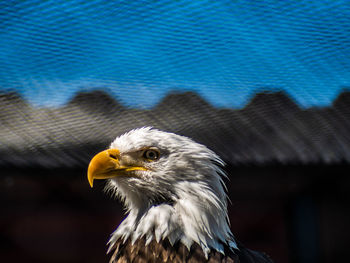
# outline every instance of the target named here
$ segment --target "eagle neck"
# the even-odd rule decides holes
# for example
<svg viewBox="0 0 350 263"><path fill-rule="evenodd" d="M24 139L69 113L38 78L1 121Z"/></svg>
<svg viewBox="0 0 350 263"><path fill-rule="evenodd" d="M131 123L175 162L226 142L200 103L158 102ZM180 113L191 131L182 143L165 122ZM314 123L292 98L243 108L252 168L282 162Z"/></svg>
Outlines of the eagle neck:
<svg viewBox="0 0 350 263"><path fill-rule="evenodd" d="M112 235L110 242L111 248L117 240L122 239L126 242L129 238L133 243L141 238L145 238L147 246L153 240L159 241L167 239L173 245L177 242L181 242L190 250L191 246L195 243L202 247L203 251L206 256L213 249L224 254L224 244L232 248L236 248L236 244L228 224L226 209L226 203L219 200L209 188L202 190L203 197L201 198L191 192L195 188L191 188L187 187L180 187L182 190L177 193L180 197L173 205L165 204L153 205L149 207L133 207L126 218ZM185 189L192 189L190 192Z"/></svg>

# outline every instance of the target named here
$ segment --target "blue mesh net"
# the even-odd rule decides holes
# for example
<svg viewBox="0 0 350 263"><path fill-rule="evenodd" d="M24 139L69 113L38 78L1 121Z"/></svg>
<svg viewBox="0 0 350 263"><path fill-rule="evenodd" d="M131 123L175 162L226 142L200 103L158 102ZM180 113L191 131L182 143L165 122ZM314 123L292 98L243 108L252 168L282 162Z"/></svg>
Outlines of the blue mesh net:
<svg viewBox="0 0 350 263"><path fill-rule="evenodd" d="M303 107L329 105L344 87L350 86L349 54L350 6L348 1L184 1L77 1L33 1L0 1L0 85L2 89L14 89L36 105L55 106L65 104L78 90L106 89L126 105L144 108L151 107L171 90L188 90L197 92L214 105L224 107L241 107L260 89L284 90Z"/></svg>
<svg viewBox="0 0 350 263"><path fill-rule="evenodd" d="M106 200L93 203L85 181L86 169L92 156L109 145L117 136L136 127L151 126L190 137L214 150L225 162L232 187L228 192L240 198L233 198L234 219L251 240L252 247L271 246L271 256L277 262L309 262L339 262L348 245L348 234L344 230L349 221L348 166L350 162L350 92L339 92L350 86L350 4L348 0L267 1L197 0L130 1L0 0L0 158L1 178L0 205L4 209L1 217L0 254L12 262L14 257L19 262L99 262L106 261L104 243L109 232L107 220L113 220L115 209L109 215L110 206L100 207ZM256 204L241 209L234 200L245 200ZM247 216L239 219L239 209ZM318 222L316 218L319 212L323 217ZM308 195L317 198L310 201ZM102 244L99 251L95 245ZM333 216L325 215L330 210Z"/></svg>

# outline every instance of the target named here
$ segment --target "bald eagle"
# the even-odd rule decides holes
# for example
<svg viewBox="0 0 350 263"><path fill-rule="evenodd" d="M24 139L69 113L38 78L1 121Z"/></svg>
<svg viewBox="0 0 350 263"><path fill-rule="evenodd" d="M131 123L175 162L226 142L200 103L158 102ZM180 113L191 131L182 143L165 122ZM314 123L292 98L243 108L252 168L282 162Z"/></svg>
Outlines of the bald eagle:
<svg viewBox="0 0 350 263"><path fill-rule="evenodd" d="M237 241L231 232L227 212L227 197L225 191L225 186L222 179L226 175L222 169L224 163L215 153L204 146L186 137L148 127L144 127L127 132L114 140L108 149L99 153L92 158L88 168L88 180L92 188L95 179L108 179L106 189L123 201L128 215L110 237L108 253L114 251L110 262L250 262L272 262L265 254L247 249Z"/></svg>

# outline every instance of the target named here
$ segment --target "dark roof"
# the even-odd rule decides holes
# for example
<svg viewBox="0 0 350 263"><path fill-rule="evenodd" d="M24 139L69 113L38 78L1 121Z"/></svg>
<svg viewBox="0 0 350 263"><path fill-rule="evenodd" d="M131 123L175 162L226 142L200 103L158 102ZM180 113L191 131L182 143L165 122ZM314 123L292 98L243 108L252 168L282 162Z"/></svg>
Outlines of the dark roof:
<svg viewBox="0 0 350 263"><path fill-rule="evenodd" d="M291 164L330 163L350 162L350 92L342 92L330 107L301 109L283 92L268 92L256 94L244 109L231 109L215 108L195 93L190 92L169 94L152 109L143 110L124 107L103 91L80 92L69 103L59 108L36 108L29 104L16 93L4 93L0 95L0 166L67 167L80 167L85 166L93 154L102 149L106 148L115 137L133 128L145 126L150 126L188 136L214 150L228 163L233 165L248 164L268 164L272 163Z"/></svg>

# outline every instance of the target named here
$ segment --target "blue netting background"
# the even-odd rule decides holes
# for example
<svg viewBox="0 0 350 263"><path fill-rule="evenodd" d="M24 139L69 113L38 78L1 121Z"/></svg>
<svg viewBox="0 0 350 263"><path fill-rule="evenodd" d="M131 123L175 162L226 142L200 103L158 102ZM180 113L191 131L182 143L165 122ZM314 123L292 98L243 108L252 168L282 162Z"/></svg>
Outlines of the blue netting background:
<svg viewBox="0 0 350 263"><path fill-rule="evenodd" d="M0 262L103 262L107 260L104 247L109 235L124 216L111 199L102 193L103 184L91 191L86 180L86 170L92 156L105 148L120 134L137 127L150 126L188 136L214 150L227 163L228 193L233 203L229 206L233 232L250 248L268 252L276 262L343 262L347 257L350 214L349 180L350 146L350 49L350 2L345 0L273 1L186 0L140 1L74 0L26 1L0 0L0 205L3 209L0 220L0 253Z"/></svg>
<svg viewBox="0 0 350 263"><path fill-rule="evenodd" d="M350 5L347 1L117 1L0 1L0 106L2 110L0 117L0 164L55 166L84 166L94 152L110 143L117 135L137 127L152 126L189 136L211 147L229 163L318 163L336 163L350 160L350 143L347 137L350 127L347 123L349 94L343 90L350 86ZM64 153L59 160L56 150L71 153L71 158Z"/></svg>
<svg viewBox="0 0 350 263"><path fill-rule="evenodd" d="M236 108L244 106L254 93L261 89L284 90L303 107L329 105L344 87L350 86L349 40L350 36L350 5L348 1L189 1L77 1L0 1L0 89L14 89L36 106L57 106L65 104L76 92L83 89L104 88L125 104L133 107L150 108L171 90L194 90L215 106Z"/></svg>

